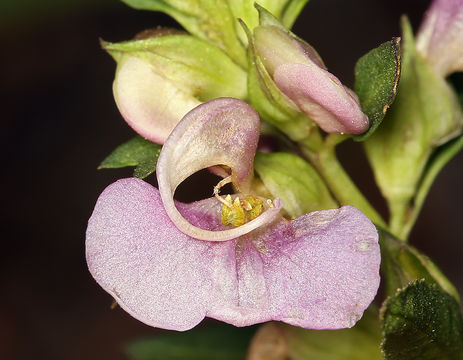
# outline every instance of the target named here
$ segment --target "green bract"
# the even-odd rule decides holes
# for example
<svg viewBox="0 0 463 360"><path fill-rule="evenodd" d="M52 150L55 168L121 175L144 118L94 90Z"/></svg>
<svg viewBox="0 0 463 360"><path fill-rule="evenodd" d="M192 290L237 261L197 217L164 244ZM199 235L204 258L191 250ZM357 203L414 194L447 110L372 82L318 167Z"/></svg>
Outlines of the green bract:
<svg viewBox="0 0 463 360"><path fill-rule="evenodd" d="M251 29L257 25L258 19L257 12L254 8L254 0L235 1L215 0L122 0L128 5L138 9L161 11L171 16L193 35L206 40L216 45L225 51L235 62L243 67L247 67L245 53L246 37L238 23L240 17ZM291 27L308 0L263 0L258 2L280 19L286 27Z"/></svg>
<svg viewBox="0 0 463 360"><path fill-rule="evenodd" d="M281 20L282 24L288 28L291 28L300 12L308 1L309 0L263 0L258 2L259 5L266 9L276 17ZM258 12L256 11L255 0L244 0L242 1L228 1L233 16L237 19L241 19L251 30L258 26L259 20ZM237 30L243 43L247 44L247 37L240 26Z"/></svg>
<svg viewBox="0 0 463 360"><path fill-rule="evenodd" d="M119 168L133 166L135 167L134 176L142 179L155 172L158 157L161 150L161 146L150 141L146 140L139 136L134 137L134 138L119 146L107 157L103 160L98 169Z"/></svg>
<svg viewBox="0 0 463 360"><path fill-rule="evenodd" d="M246 68L246 61L245 50L238 38L235 24L236 20L233 16L227 1L219 0L123 0L126 4L137 9L161 11L169 15L179 22L188 32L217 46L226 52L237 63Z"/></svg>
<svg viewBox="0 0 463 360"><path fill-rule="evenodd" d="M390 234L383 230L379 229L381 250L382 252L382 271L385 282L387 294L392 295L398 290L414 280L425 279L427 283L437 285L453 297L459 302L460 300L458 292L449 280L445 276L439 268L432 262L430 258L420 252L416 249L396 239Z"/></svg>
<svg viewBox="0 0 463 360"><path fill-rule="evenodd" d="M456 95L445 80L434 73L431 67L416 51L411 28L407 20L403 20L404 39L402 73L397 97L380 128L365 143L368 158L373 168L376 181L383 195L388 202L391 213L391 230L397 235L401 233L410 202L416 194L418 185L430 156L437 147L461 133L463 122L463 116Z"/></svg>
<svg viewBox="0 0 463 360"><path fill-rule="evenodd" d="M381 310L382 318L383 340L381 346L386 360L459 360L463 359L463 323L458 304L455 299L435 285L431 285L424 281L416 281L388 299L384 304Z"/></svg>
<svg viewBox="0 0 463 360"><path fill-rule="evenodd" d="M206 101L217 97L226 96L241 98L246 98L246 73L238 66L222 51L209 43L189 35L181 34L169 34L157 36L156 32L151 37L119 43L103 43L104 48L113 56L118 63L129 57L135 56L145 61L150 65L153 72L157 73L183 92L192 96L201 101Z"/></svg>
<svg viewBox="0 0 463 360"><path fill-rule="evenodd" d="M361 135L354 135L354 139L358 141L363 141L374 133L376 129L381 123L389 107L392 103L395 97L400 75L401 64L399 43L401 42L399 37L387 42L372 50L358 60L355 69L355 84L354 89L358 96L364 113L369 116L370 126L368 131Z"/></svg>
<svg viewBox="0 0 463 360"><path fill-rule="evenodd" d="M338 207L338 205L329 192L325 184L313 167L298 156L287 153L257 153L255 159L254 165L256 170L266 187L274 197L282 198L284 204L284 208L292 219L312 211L329 209Z"/></svg>

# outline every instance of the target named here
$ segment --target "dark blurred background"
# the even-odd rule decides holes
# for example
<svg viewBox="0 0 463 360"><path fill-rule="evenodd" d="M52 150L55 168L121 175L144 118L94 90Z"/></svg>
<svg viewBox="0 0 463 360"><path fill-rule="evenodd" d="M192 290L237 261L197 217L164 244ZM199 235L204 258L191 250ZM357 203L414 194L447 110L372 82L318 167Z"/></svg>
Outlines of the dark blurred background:
<svg viewBox="0 0 463 360"><path fill-rule="evenodd" d="M4 246L2 251L0 305L0 359L124 359L123 349L131 339L158 331L142 324L119 309L110 310L112 300L92 279L86 268L84 249L86 223L98 196L107 185L119 178L131 175L131 170L97 170L98 163L117 146L135 135L119 115L113 100L111 87L116 63L99 46L98 38L116 42L129 39L141 30L159 25L179 26L163 14L133 10L117 0L41 0L2 0L0 7L2 135L6 150L4 158L2 228ZM400 34L398 23L401 14L409 13L415 29L430 1L400 0L312 0L306 7L293 30L317 49L333 73L352 86L354 62L368 50ZM463 234L460 202L463 198L463 154L459 154L445 169L434 185L412 236L411 243L431 256L462 292L461 259ZM341 154L347 167L372 199L384 209L361 150L353 144L342 145ZM210 195L211 188L208 184L201 192L185 191L179 196L184 200L191 200ZM183 187L193 187L194 179Z"/></svg>

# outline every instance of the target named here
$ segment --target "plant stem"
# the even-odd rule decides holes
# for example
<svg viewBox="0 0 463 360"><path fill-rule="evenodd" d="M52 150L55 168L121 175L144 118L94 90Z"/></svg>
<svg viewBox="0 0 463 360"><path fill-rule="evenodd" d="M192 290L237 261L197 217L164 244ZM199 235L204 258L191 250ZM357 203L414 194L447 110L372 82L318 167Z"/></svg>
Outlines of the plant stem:
<svg viewBox="0 0 463 360"><path fill-rule="evenodd" d="M408 214L410 213L410 205L409 199L396 199L388 201L389 210L390 214L389 225L389 230L392 234L396 236L398 240L406 242L406 238L400 235L407 221Z"/></svg>
<svg viewBox="0 0 463 360"><path fill-rule="evenodd" d="M397 234L402 240L406 241L413 226L421 210L427 195L435 179L442 169L463 147L463 135L460 136L444 145L435 152L424 173L426 173L421 181L417 191L412 205L409 209L409 214L405 217L401 227L397 230ZM392 229L392 217L391 219L391 231Z"/></svg>
<svg viewBox="0 0 463 360"><path fill-rule="evenodd" d="M335 152L335 147L339 142L343 140L343 136L328 136L323 144L314 150L313 144L308 143L310 139L304 140L299 143L303 153L310 161L324 179L331 192L341 205L353 205L363 212L371 221L380 226L386 227L386 223L359 190L345 171L337 158Z"/></svg>

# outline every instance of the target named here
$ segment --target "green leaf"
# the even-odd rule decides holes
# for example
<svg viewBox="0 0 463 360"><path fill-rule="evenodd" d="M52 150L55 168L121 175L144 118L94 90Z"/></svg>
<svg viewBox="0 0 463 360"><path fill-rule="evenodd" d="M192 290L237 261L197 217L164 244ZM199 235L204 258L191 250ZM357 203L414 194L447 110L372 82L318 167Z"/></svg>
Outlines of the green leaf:
<svg viewBox="0 0 463 360"><path fill-rule="evenodd" d="M383 339L382 344L383 353L386 360L459 360L463 359L463 321L458 304L455 299L435 285L429 284L424 281L415 281L400 291L395 295L386 300L381 310Z"/></svg>
<svg viewBox="0 0 463 360"><path fill-rule="evenodd" d="M208 41L214 44L223 50L238 64L245 68L246 66L246 55L245 50L240 41L236 32L236 25L237 19L234 18L229 7L228 2L221 0L122 0L128 5L134 8L146 10L159 11L166 13L177 21L190 33L200 38Z"/></svg>
<svg viewBox="0 0 463 360"><path fill-rule="evenodd" d="M379 345L380 343L380 326L377 314L377 310L369 309L364 314L362 318L353 328L338 330L307 330L287 325L282 325L282 331L288 343L289 352L291 360L305 360L309 359L324 360L378 360L382 359Z"/></svg>
<svg viewBox="0 0 463 360"><path fill-rule="evenodd" d="M395 294L397 290L407 285L414 280L425 279L428 284L435 284L455 298L458 303L460 301L458 292L452 284L445 276L439 268L433 263L431 259L414 248L396 239L390 234L382 229L378 228L378 232L380 236L380 241L382 261L382 271L387 293L389 295Z"/></svg>
<svg viewBox="0 0 463 360"><path fill-rule="evenodd" d="M331 196L325 184L317 172L311 165L298 156L288 153L257 153L255 158L254 167L266 187L274 197L278 197L282 199L284 204L284 208L292 218L296 218L311 211L330 209L339 207L337 203Z"/></svg>
<svg viewBox="0 0 463 360"><path fill-rule="evenodd" d="M134 341L128 347L127 352L131 360L214 360L218 359L225 360L241 360L245 358L248 345L253 334L256 328L252 327L239 328L229 325L224 325L217 326L213 326L206 328L198 328L182 333L173 332L167 335L163 335L148 337Z"/></svg>
<svg viewBox="0 0 463 360"><path fill-rule="evenodd" d="M121 168L135 165L134 176L143 179L155 172L157 160L161 150L161 145L153 143L139 136L137 136L116 148L100 165L98 169Z"/></svg>
<svg viewBox="0 0 463 360"><path fill-rule="evenodd" d="M372 135L383 119L387 110L394 100L400 76L401 61L400 48L400 38L395 38L387 42L372 50L359 59L355 67L355 91L359 97L362 109L369 118L370 122L370 128L366 133L352 137L358 141L362 141Z"/></svg>

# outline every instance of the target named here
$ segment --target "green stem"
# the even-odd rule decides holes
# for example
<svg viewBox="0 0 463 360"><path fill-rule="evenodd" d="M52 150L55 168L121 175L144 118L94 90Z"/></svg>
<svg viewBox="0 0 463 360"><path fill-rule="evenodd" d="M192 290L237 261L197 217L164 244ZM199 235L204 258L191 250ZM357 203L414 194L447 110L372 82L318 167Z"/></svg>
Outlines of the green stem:
<svg viewBox="0 0 463 360"><path fill-rule="evenodd" d="M340 136L328 136L323 144L316 149L306 140L299 143L303 153L310 161L324 179L331 192L341 205L353 205L359 209L376 224L386 228L386 223L359 190L345 171L337 159L335 152L335 145L344 139Z"/></svg>
<svg viewBox="0 0 463 360"><path fill-rule="evenodd" d="M395 199L388 202L389 210L390 214L389 225L389 231L394 235L400 240L406 242L405 238L401 236L401 232L407 220L407 215L410 209L409 204L409 199Z"/></svg>
<svg viewBox="0 0 463 360"><path fill-rule="evenodd" d="M400 229L398 229L397 234L400 238L406 240L421 210L427 195L435 179L442 169L463 147L463 135L460 136L437 149L424 172L425 174L421 181L412 205L408 210L409 214L404 219L404 221Z"/></svg>

